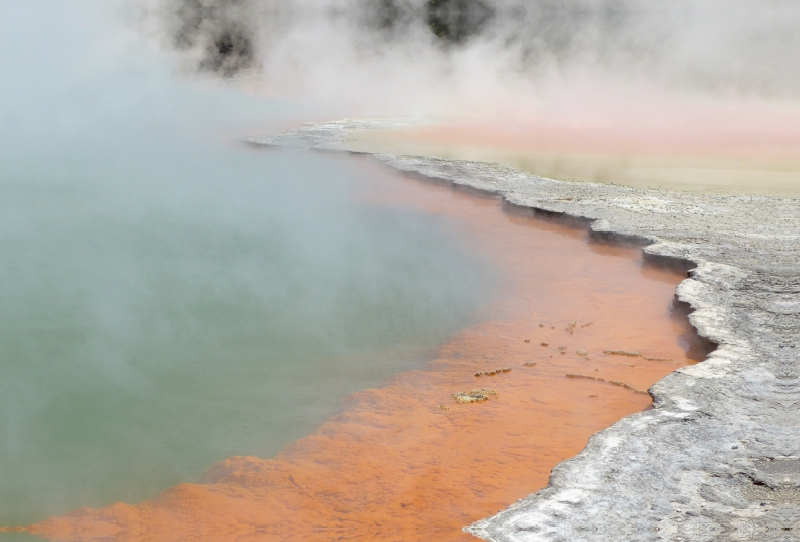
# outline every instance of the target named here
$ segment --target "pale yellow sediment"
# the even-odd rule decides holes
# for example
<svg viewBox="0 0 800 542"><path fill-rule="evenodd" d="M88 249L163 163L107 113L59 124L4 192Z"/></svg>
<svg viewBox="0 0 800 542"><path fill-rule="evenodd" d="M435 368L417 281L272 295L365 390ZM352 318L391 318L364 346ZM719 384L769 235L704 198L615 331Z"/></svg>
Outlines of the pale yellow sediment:
<svg viewBox="0 0 800 542"><path fill-rule="evenodd" d="M427 156L449 159L490 162L544 177L562 180L620 184L634 187L711 193L749 195L764 195L774 197L800 197L800 158L788 155L729 155L692 154L688 152L673 153L607 152L601 151L591 152L577 148L546 149L536 144L527 145L523 142L512 146L449 140L419 130L413 126L401 126L382 129L366 129L349 131L345 147L348 151Z"/></svg>

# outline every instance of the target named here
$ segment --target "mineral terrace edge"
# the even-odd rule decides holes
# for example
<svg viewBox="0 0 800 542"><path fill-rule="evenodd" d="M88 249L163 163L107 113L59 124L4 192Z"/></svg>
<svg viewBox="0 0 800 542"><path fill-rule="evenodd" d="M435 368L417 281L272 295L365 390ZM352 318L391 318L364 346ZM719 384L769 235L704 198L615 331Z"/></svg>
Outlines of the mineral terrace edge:
<svg viewBox="0 0 800 542"><path fill-rule="evenodd" d="M800 347L800 200L755 196L732 196L634 188L623 186L547 179L488 163L372 153L373 157L395 169L502 196L508 204L558 216L587 221L592 237L641 243L645 257L695 268L679 286L675 297L691 306L690 321L700 336L718 345L705 362L675 371L651 387L654 409L630 416L593 436L580 454L555 466L548 487L464 529L481 538L496 542L669 541L800 541ZM249 144L347 152L347 135L353 130L390 127L403 121L390 119L354 119L303 126L278 135L249 138Z"/></svg>

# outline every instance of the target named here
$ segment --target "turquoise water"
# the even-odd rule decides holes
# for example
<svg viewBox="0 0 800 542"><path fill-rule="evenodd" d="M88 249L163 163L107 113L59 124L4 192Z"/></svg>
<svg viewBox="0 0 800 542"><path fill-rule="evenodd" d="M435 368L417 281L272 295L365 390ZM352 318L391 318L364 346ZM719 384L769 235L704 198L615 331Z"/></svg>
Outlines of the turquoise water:
<svg viewBox="0 0 800 542"><path fill-rule="evenodd" d="M8 68L0 94L0 430L0 524L25 524L78 507L144 499L178 482L197 480L212 463L237 453L270 457L286 444L310 432L349 393L377 384L390 375L425 362L433 346L471 321L488 294L489 267L465 249L445 219L414 212L372 207L356 202L360 185L383 181L355 161L329 156L256 151L233 144L233 134L274 126L303 111L304 104L247 96L230 86L179 79L141 43L105 21L100 3L87 1L65 8L42 2L0 6L0 58Z"/></svg>

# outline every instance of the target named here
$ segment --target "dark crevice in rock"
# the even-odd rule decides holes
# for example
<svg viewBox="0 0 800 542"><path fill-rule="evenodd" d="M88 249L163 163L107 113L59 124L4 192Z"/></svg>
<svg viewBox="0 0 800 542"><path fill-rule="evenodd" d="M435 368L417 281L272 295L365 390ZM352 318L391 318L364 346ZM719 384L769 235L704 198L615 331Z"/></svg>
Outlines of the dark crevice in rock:
<svg viewBox="0 0 800 542"><path fill-rule="evenodd" d="M697 264L693 261L688 259L671 256L665 256L657 254L652 254L646 251L643 251L643 259L645 263L654 265L660 267L670 269L678 273L684 274L688 277L690 271L696 268Z"/></svg>
<svg viewBox="0 0 800 542"><path fill-rule="evenodd" d="M578 216L571 215L567 213L534 208L529 206L519 205L503 199L502 204L502 208L505 213L510 215L531 218L545 219L566 227L587 231L593 220Z"/></svg>

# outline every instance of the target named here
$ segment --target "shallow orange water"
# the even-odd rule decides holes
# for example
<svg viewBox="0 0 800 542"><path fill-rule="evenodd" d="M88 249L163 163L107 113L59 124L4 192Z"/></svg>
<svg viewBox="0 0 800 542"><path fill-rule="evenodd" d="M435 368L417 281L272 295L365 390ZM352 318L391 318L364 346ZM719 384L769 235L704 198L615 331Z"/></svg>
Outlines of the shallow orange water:
<svg viewBox="0 0 800 542"><path fill-rule="evenodd" d="M100 510L81 510L31 526L29 531L55 540L89 540L105 538L129 542L194 540L239 541L308 540L452 541L472 539L460 527L494 512L546 485L552 466L582 450L589 436L626 415L648 408L651 397L607 382L621 381L641 391L668 373L705 355L684 317L672 309L674 288L685 276L641 264L640 250L588 243L585 232L540 219L502 212L502 202L411 179L400 179L374 167L375 184L363 189L364 205L407 206L454 218L464 243L492 259L502 277L502 289L479 323L461 331L439 347L436 358L422 369L398 375L380 387L351 395L341 412L270 460L236 456L209 469L203 484L181 484L140 505L116 504ZM493 388L500 396L479 404L456 404L450 394L476 388ZM601 353L605 350L635 350L645 356L674 359L660 362ZM510 372L476 378L475 373L510 366ZM579 374L607 381L567 378L566 374ZM567 330L569 322L577 322L572 333Z"/></svg>

